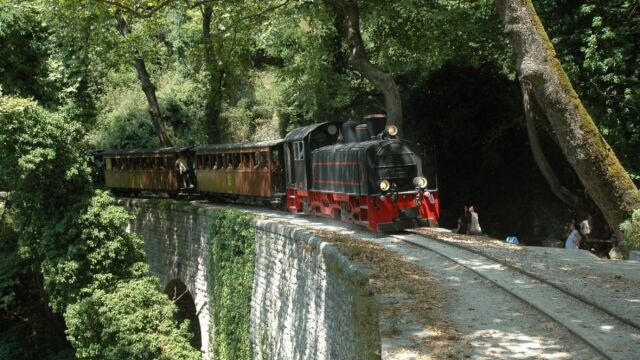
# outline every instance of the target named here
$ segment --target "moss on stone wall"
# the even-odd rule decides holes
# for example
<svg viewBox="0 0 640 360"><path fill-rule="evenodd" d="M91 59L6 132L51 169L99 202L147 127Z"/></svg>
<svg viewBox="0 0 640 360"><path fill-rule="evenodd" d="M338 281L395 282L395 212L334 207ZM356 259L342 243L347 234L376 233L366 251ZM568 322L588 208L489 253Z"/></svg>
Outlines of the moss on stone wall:
<svg viewBox="0 0 640 360"><path fill-rule="evenodd" d="M235 210L223 209L218 209L212 212L209 230L209 237L211 254L209 267L210 301L210 312L212 316L212 327L211 352L216 360L222 360L251 359L253 355L250 339L250 306L254 273L255 243L255 224L250 216Z"/></svg>

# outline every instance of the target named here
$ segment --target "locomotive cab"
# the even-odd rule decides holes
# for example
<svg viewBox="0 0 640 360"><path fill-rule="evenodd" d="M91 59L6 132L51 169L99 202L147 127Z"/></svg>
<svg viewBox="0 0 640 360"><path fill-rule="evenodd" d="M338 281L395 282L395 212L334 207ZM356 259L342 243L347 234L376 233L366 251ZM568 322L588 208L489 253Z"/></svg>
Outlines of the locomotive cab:
<svg viewBox="0 0 640 360"><path fill-rule="evenodd" d="M285 156L287 199L287 206L290 211L296 212L309 210L306 199L308 192L312 185L311 176L311 162L309 161L312 151L325 146L337 143L339 134L339 123L335 122L325 122L311 125L295 129L284 138ZM296 194L303 195L302 197L296 197Z"/></svg>

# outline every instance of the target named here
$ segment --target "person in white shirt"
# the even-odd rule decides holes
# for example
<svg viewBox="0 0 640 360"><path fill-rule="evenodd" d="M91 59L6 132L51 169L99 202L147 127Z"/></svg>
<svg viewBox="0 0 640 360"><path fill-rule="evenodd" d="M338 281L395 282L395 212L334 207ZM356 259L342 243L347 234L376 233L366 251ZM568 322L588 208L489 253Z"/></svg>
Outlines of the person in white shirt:
<svg viewBox="0 0 640 360"><path fill-rule="evenodd" d="M180 155L176 161L175 163L177 174L177 178L179 187L186 188L187 188L188 184L187 183L188 179L187 178L187 174L188 166L186 157L184 155Z"/></svg>
<svg viewBox="0 0 640 360"><path fill-rule="evenodd" d="M587 238L589 237L592 231L593 221L592 215L590 213L585 220L580 223L580 225L579 229L582 236L582 237Z"/></svg>
<svg viewBox="0 0 640 360"><path fill-rule="evenodd" d="M479 224L479 220L477 212L475 212L475 207L470 205L469 209L470 217L470 221L468 234L473 235L483 235L482 230Z"/></svg>

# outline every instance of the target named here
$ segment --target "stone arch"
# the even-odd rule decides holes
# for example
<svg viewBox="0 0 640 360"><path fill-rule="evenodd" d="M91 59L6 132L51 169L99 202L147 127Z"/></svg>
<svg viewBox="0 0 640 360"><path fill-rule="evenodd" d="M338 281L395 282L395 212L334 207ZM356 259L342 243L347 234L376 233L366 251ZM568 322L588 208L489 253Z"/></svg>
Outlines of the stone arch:
<svg viewBox="0 0 640 360"><path fill-rule="evenodd" d="M189 320L190 323L189 328L193 336L190 344L197 349L201 349L202 347L203 341L198 312L193 296L185 284L180 279L172 279L165 288L165 292L177 306L179 310L177 314L178 323L181 323L185 320Z"/></svg>

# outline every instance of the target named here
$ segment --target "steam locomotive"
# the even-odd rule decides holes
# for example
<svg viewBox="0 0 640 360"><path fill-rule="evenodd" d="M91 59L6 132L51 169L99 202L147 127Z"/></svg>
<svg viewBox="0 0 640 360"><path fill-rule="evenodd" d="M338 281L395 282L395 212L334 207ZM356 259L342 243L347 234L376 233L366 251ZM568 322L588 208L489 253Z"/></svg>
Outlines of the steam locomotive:
<svg viewBox="0 0 640 360"><path fill-rule="evenodd" d="M384 114L366 116L366 124L329 122L310 125L292 130L282 140L230 144L131 150L107 150L96 152L94 159L101 182L116 194L139 194L143 192L161 192L173 197L188 194L219 200L269 203L280 206L293 213L309 213L314 215L334 218L360 225L377 232L386 232L421 226L436 226L439 218L439 202L437 189L429 189L427 180L422 174L422 163L411 142L397 138L397 127L386 125ZM182 164L186 171L180 172L178 168Z"/></svg>

